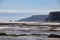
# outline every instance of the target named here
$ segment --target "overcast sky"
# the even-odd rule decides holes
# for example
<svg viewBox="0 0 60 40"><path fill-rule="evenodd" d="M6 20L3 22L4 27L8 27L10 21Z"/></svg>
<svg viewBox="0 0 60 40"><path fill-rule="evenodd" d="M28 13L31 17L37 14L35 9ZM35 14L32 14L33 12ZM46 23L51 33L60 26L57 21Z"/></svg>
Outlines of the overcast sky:
<svg viewBox="0 0 60 40"><path fill-rule="evenodd" d="M0 4L0 20L2 21L3 20L7 21L8 20L16 20L28 17L32 15L40 15L45 14L43 15L49 14L50 11L59 10L60 10L60 5L59 0L2 0Z"/></svg>

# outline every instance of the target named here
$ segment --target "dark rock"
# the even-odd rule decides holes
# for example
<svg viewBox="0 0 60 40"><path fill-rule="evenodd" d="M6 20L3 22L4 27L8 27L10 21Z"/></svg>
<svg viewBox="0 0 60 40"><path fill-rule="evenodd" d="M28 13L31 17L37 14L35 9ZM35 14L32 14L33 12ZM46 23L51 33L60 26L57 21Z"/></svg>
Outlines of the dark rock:
<svg viewBox="0 0 60 40"><path fill-rule="evenodd" d="M52 34L51 34L47 37L52 38L60 38L60 35Z"/></svg>
<svg viewBox="0 0 60 40"><path fill-rule="evenodd" d="M8 35L5 33L0 33L0 35Z"/></svg>

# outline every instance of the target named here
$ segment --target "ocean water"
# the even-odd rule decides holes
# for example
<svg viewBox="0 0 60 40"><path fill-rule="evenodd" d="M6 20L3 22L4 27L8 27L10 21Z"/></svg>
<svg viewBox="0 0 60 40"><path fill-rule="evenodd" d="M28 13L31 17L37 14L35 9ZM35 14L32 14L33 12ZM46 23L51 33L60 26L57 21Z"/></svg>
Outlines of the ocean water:
<svg viewBox="0 0 60 40"><path fill-rule="evenodd" d="M0 35L0 40L42 40L43 38L47 38L49 34L50 35L52 33L52 34L57 34L60 35L60 31L56 31L56 32L43 31L43 30L49 30L51 28L47 26L41 26L41 27L40 26L31 26L31 27L28 27L28 26L19 27L21 26L9 27L9 26L2 26L2 27L0 27L0 32L2 32L2 33L6 33L7 35L11 35L14 34L14 35L16 34L16 35L21 35L21 36L5 36L4 34L3 36ZM23 35L23 36L22 36ZM42 39L41 39L42 38Z"/></svg>

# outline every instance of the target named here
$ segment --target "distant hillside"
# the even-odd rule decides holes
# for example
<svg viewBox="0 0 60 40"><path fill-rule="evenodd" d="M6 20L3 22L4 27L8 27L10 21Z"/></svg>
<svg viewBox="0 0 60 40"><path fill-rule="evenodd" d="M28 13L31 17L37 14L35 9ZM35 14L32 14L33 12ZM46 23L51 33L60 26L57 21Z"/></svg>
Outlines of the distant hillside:
<svg viewBox="0 0 60 40"><path fill-rule="evenodd" d="M48 15L31 15L33 16L22 19L18 20L19 21L31 21L29 22L34 21L45 21L46 18L48 18Z"/></svg>

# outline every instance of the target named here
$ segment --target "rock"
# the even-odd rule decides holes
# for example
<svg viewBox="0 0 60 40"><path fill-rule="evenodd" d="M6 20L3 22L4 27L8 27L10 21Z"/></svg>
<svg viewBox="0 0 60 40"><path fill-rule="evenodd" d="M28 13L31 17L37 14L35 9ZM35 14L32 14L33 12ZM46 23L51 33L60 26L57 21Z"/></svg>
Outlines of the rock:
<svg viewBox="0 0 60 40"><path fill-rule="evenodd" d="M52 34L51 34L47 37L52 38L60 38L60 35Z"/></svg>

